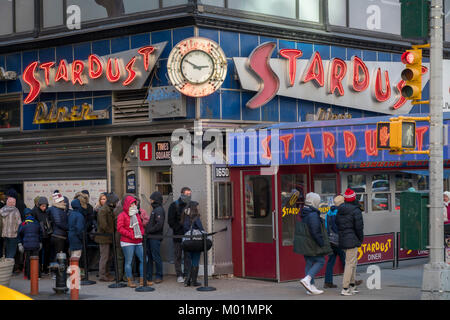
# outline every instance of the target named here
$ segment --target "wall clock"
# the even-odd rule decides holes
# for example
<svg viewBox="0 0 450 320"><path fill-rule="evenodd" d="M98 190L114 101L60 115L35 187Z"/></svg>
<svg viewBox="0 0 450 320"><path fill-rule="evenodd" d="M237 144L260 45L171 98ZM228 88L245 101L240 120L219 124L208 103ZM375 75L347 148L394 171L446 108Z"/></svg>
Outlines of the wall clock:
<svg viewBox="0 0 450 320"><path fill-rule="evenodd" d="M225 79L227 71L227 62L226 57L223 51L217 43L209 39L201 37L192 37L179 42L172 50L168 58L167 66L169 79L176 88L184 95L194 97L201 97L209 95L216 91L222 84Z"/></svg>

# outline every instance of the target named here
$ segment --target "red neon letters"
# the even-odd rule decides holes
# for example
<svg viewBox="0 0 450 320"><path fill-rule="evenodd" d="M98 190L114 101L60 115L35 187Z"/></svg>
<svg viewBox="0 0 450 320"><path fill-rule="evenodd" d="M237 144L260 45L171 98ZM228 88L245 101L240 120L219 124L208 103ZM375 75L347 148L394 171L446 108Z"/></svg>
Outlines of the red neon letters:
<svg viewBox="0 0 450 320"><path fill-rule="evenodd" d="M352 156L356 150L356 138L354 134L350 131L345 131L343 132L345 151L346 157L348 158Z"/></svg>
<svg viewBox="0 0 450 320"><path fill-rule="evenodd" d="M353 68L353 76L352 87L354 91L359 92L366 90L369 85L370 80L368 68L360 58L356 56L353 56L352 60ZM363 78L361 81L361 74L362 73Z"/></svg>
<svg viewBox="0 0 450 320"><path fill-rule="evenodd" d="M305 137L303 149L301 150L302 158L302 159L306 156L310 156L311 158L315 158L315 150L309 133L307 133Z"/></svg>
<svg viewBox="0 0 450 320"><path fill-rule="evenodd" d="M288 159L289 155L289 149L290 141L293 137L293 134L286 134L288 135L280 136L280 139L283 143L284 147L284 151L285 159Z"/></svg>
<svg viewBox="0 0 450 320"><path fill-rule="evenodd" d="M343 60L338 58L334 58L331 62L329 69L329 80L328 82L329 86L328 93L333 94L337 88L340 97L344 95L344 90L342 85L342 81L346 74L347 68L346 64Z"/></svg>
<svg viewBox="0 0 450 320"><path fill-rule="evenodd" d="M335 143L335 139L334 135L330 132L323 132L322 136L324 153L324 158L330 157L334 159L335 157L334 149L333 148Z"/></svg>
<svg viewBox="0 0 450 320"><path fill-rule="evenodd" d="M376 72L375 90L374 91L376 100L380 102L383 102L389 99L391 95L391 88L389 79L389 75L387 71L384 72L385 78L385 89L383 89L382 84L381 74L381 70L379 67Z"/></svg>
<svg viewBox="0 0 450 320"><path fill-rule="evenodd" d="M376 130L369 130L365 131L365 147L367 155L373 156L377 156L378 155L378 151L376 141L376 134L377 134Z"/></svg>
<svg viewBox="0 0 450 320"><path fill-rule="evenodd" d="M312 80L315 80L316 85L323 87L324 85L324 74L323 63L320 55L319 52L315 52L311 58L308 63L308 65L303 76L302 80L304 83L308 82Z"/></svg>
<svg viewBox="0 0 450 320"><path fill-rule="evenodd" d="M26 103L31 103L37 98L41 91L47 87L55 85L62 80L66 82L70 82L74 85L88 85L89 79L93 80L101 78L104 74L110 83L114 83L124 78L122 85L127 86L133 83L138 75L134 68L137 61L142 61L146 71L148 71L150 64L150 56L156 49L152 46L146 46L137 50L137 54L130 59L125 66L121 58L110 58L106 61L95 54L91 54L86 61L75 60L69 65L66 60L62 60L56 65L54 61L41 63L36 61L27 66L24 71L23 76L24 82L30 86L30 91L24 101ZM41 70L43 71L45 83L39 81L40 77L36 74Z"/></svg>
<svg viewBox="0 0 450 320"><path fill-rule="evenodd" d="M269 145L271 138L271 136L268 136L262 140L261 143L263 150L262 158L263 156L263 158L271 160L272 159L271 150Z"/></svg>
<svg viewBox="0 0 450 320"><path fill-rule="evenodd" d="M279 51L280 55L288 59L289 80L290 81L289 83L291 87L294 85L296 73L296 67L297 63L296 59L302 56L302 51L297 49L283 49Z"/></svg>

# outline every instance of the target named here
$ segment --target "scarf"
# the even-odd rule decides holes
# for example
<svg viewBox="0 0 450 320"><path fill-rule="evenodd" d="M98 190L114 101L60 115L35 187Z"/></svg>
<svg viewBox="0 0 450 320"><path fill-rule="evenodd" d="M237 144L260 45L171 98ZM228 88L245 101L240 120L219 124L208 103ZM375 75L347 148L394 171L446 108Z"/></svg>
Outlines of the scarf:
<svg viewBox="0 0 450 320"><path fill-rule="evenodd" d="M137 216L138 210L133 207L130 207L129 211L130 221L130 225L129 227L133 229L134 235L135 238L138 239L142 238L142 234L140 229L138 220Z"/></svg>

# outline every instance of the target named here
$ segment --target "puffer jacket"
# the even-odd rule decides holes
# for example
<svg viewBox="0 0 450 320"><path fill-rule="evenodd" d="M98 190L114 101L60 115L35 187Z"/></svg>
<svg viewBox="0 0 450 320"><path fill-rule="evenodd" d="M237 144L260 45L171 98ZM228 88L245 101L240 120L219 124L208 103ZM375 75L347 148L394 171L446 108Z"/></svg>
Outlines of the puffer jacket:
<svg viewBox="0 0 450 320"><path fill-rule="evenodd" d="M51 222L47 208L45 211L41 211L39 207L40 205L45 204L46 204L48 208L48 202L47 198L43 197L39 197L38 201L37 206L34 207L32 211L32 215L34 216L41 226L42 230L42 236L44 239L50 237Z"/></svg>
<svg viewBox="0 0 450 320"><path fill-rule="evenodd" d="M19 241L23 246L25 250L39 250L41 241L42 231L38 222L32 215L28 215L25 220L20 226L18 231L18 235Z"/></svg>
<svg viewBox="0 0 450 320"><path fill-rule="evenodd" d="M322 235L322 231L321 227L322 223L322 219L320 217L320 211L312 206L304 206L301 213L301 218L303 222L307 225L311 236L316 243L319 247L323 247L325 243Z"/></svg>
<svg viewBox="0 0 450 320"><path fill-rule="evenodd" d="M150 216L150 219L145 229L146 234L153 235L162 235L157 239L162 239L163 230L165 218L165 211L162 205L163 201L163 197L160 192L156 191L150 197L150 199L155 201L151 204L153 209ZM151 238L154 239L156 238Z"/></svg>
<svg viewBox="0 0 450 320"><path fill-rule="evenodd" d="M69 211L68 220L68 225L69 229L68 233L69 245L69 249L72 251L77 250L81 250L83 247L83 233L85 229L85 218L82 213L82 209L80 201L78 199L74 199L71 203L72 210Z"/></svg>
<svg viewBox="0 0 450 320"><path fill-rule="evenodd" d="M48 209L49 215L52 223L53 231L52 236L65 239L67 238L68 228L68 219L66 211L66 202L60 202L58 203L54 203L54 205Z"/></svg>
<svg viewBox="0 0 450 320"><path fill-rule="evenodd" d="M97 233L107 233L112 234L114 231L114 212L113 214L114 206L107 204L103 205L98 212L97 219ZM94 240L99 244L112 244L112 236L104 236L97 235Z"/></svg>
<svg viewBox="0 0 450 320"><path fill-rule="evenodd" d="M336 224L338 228L339 240L339 247L343 249L350 249L360 247L364 239L364 226L362 214L360 207L358 202L353 202L351 203L347 202L342 204L338 207L338 212L336 218Z"/></svg>
<svg viewBox="0 0 450 320"><path fill-rule="evenodd" d="M130 222L129 209L132 203L137 200L131 196L127 196L124 201L123 206L123 211L119 215L117 219L117 230L121 236L120 241L123 242L138 244L141 244L143 239L141 238L135 238L133 228L130 228ZM140 229L142 235L144 235L144 229L142 220L138 213L136 215Z"/></svg>
<svg viewBox="0 0 450 320"><path fill-rule="evenodd" d="M7 238L16 238L18 234L18 230L21 223L22 222L20 212L16 207L12 206L5 206L0 209L0 216L2 220L2 237Z"/></svg>

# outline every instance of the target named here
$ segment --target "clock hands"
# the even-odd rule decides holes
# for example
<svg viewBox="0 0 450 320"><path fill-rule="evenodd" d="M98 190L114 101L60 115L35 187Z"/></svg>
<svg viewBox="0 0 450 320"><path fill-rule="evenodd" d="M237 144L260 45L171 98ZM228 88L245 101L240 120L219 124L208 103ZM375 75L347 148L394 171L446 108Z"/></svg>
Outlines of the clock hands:
<svg viewBox="0 0 450 320"><path fill-rule="evenodd" d="M194 64L188 60L185 61L194 67L193 68L201 71L204 67L205 68L210 67L206 65L207 66L203 65L204 66L198 66Z"/></svg>

